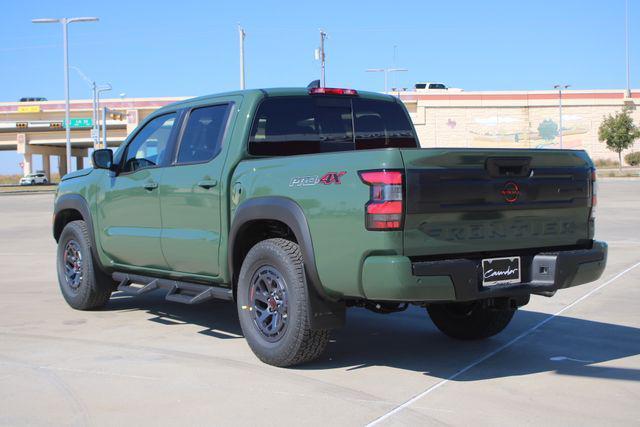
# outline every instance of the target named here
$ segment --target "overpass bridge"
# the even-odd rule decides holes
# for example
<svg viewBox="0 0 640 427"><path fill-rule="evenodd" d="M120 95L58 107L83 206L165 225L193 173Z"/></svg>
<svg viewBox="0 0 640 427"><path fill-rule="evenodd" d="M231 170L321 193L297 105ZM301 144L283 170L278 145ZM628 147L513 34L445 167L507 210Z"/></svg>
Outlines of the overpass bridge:
<svg viewBox="0 0 640 427"><path fill-rule="evenodd" d="M66 140L64 121L65 105L63 101L43 101L39 102L0 102L0 151L15 151L23 155L22 168L24 174L32 173L33 155L41 155L43 167L49 179L51 172L51 156L58 157L58 171L61 177L67 173L65 148ZM106 99L100 101L100 107L106 107L114 112L119 118L106 118L107 135L107 146L112 147L119 146L130 132L148 115L155 110L170 103L185 99L187 97L164 97L160 98L140 98ZM88 156L88 149L93 147L91 133L92 100L72 100L71 105L71 135L72 155L76 160L76 169L84 168L84 158ZM99 125L103 126L100 119Z"/></svg>

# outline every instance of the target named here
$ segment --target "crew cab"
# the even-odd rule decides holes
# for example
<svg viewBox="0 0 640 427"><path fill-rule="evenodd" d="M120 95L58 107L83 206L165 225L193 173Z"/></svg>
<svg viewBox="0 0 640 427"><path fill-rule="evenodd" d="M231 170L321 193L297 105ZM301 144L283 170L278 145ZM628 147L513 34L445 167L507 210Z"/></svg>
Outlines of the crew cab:
<svg viewBox="0 0 640 427"><path fill-rule="evenodd" d="M405 106L395 97L376 93L313 86L308 88L249 90L195 98L161 108L147 117L116 151L96 150L92 154L93 168L72 172L63 178L55 196L53 234L58 244L57 265L60 289L68 304L83 311L104 306L114 291L135 295L163 289L167 300L193 305L216 297L236 302L243 334L257 357L274 366L288 366L318 359L327 343L330 331L344 325L347 307L361 306L383 314L402 310L411 304L424 307L437 327L449 336L461 339L485 339L506 328L518 308L528 303L531 294L551 296L558 290L594 281L602 274L607 258L607 244L593 239L597 198L594 165L583 150L557 150L421 148Z"/></svg>

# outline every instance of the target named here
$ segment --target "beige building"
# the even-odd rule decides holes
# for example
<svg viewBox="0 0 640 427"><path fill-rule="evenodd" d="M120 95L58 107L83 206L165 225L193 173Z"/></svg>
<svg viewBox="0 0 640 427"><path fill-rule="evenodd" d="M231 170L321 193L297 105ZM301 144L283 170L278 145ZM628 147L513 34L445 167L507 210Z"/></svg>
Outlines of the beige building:
<svg viewBox="0 0 640 427"><path fill-rule="evenodd" d="M407 106L423 147L440 147L559 148L559 95L557 91L472 92L434 89L412 92L394 92ZM42 156L43 169L50 175L51 156L57 156L61 175L66 173L64 117L64 103L60 101L0 103L0 150L16 151L23 155L22 168L25 174L32 170L33 156ZM640 126L640 111L636 108L640 100L640 92L636 91L627 99L623 91L603 90L578 91L570 90L562 93L563 115L563 148L584 149L595 159L616 159L616 154L608 150L605 144L598 141L598 128L604 116L619 111L625 106L631 107L634 120ZM129 133L151 112L169 103L184 99L184 97L165 98L107 99L100 103L118 114L118 118L108 117L107 122L108 147L119 146ZM89 149L93 147L89 128L78 127L72 129L72 154L76 159L74 167L82 168ZM90 100L76 100L71 103L71 119L86 119L92 117L92 105ZM633 149L640 149L640 141Z"/></svg>
<svg viewBox="0 0 640 427"><path fill-rule="evenodd" d="M407 106L413 120L423 147L460 147L483 148L487 147L510 148L560 148L559 109L559 93L554 91L473 92L438 90L397 93ZM640 126L640 111L636 108L640 100L640 91L632 92L632 97L625 97L624 91L602 90L592 90L586 91L571 90L562 92L562 130L563 148L587 150L593 159L617 159L617 155L606 148L606 144L598 141L598 129L604 116L620 111L625 106L631 107L635 123ZM640 150L640 140L633 149Z"/></svg>

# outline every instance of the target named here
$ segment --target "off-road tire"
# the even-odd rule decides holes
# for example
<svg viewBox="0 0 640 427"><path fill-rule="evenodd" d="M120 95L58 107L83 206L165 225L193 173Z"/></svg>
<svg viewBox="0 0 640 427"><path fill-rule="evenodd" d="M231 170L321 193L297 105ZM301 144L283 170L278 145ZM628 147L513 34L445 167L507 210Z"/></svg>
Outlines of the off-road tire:
<svg viewBox="0 0 640 427"><path fill-rule="evenodd" d="M259 242L250 250L244 260L238 277L237 304L240 322L243 333L251 349L261 361L274 366L285 367L299 364L317 359L321 355L329 340L329 330L311 330L310 325L309 298L302 256L298 245L294 242L279 237ZM286 284L288 309L286 329L278 340L274 342L268 340L254 321L251 312L254 303L249 298L252 277L264 266L274 267L280 274Z"/></svg>
<svg viewBox="0 0 640 427"><path fill-rule="evenodd" d="M57 253L57 271L59 284L63 297L72 308L80 310L91 310L104 306L109 299L114 287L114 283L112 279L95 265L91 249L93 243L86 224L82 219L67 223L59 237ZM64 255L67 245L71 240L78 244L83 261L80 269L82 273L79 285L75 289L70 286L65 276Z"/></svg>
<svg viewBox="0 0 640 427"><path fill-rule="evenodd" d="M481 301L475 301L470 303L457 303L435 304L429 305L427 309L429 316L438 329L449 337L462 340L475 340L484 339L495 335L504 330L511 320L516 310L504 309L497 309L489 307Z"/></svg>

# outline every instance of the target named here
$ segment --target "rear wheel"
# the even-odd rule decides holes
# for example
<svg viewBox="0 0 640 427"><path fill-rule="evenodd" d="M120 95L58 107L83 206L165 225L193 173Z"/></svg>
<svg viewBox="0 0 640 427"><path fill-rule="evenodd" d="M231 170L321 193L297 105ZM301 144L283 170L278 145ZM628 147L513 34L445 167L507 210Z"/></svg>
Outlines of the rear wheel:
<svg viewBox="0 0 640 427"><path fill-rule="evenodd" d="M112 279L107 275L95 267L91 249L92 244L86 223L80 219L68 223L64 228L59 239L57 253L57 271L60 288L64 298L71 307L81 310L88 310L102 307L108 300L114 287Z"/></svg>
<svg viewBox="0 0 640 427"><path fill-rule="evenodd" d="M299 247L296 243L279 238L259 242L248 253L242 265L238 280L237 301L240 323L245 337L252 350L260 360L271 365L283 367L299 364L313 360L320 356L329 340L329 330L314 330L310 328L308 291L304 274L303 262Z"/></svg>
<svg viewBox="0 0 640 427"><path fill-rule="evenodd" d="M500 309L488 306L484 301L471 301L473 302L457 303L434 304L427 307L427 310L436 327L445 334L453 338L465 340L472 340L488 338L497 334L506 328L510 322L516 310L506 309Z"/></svg>

